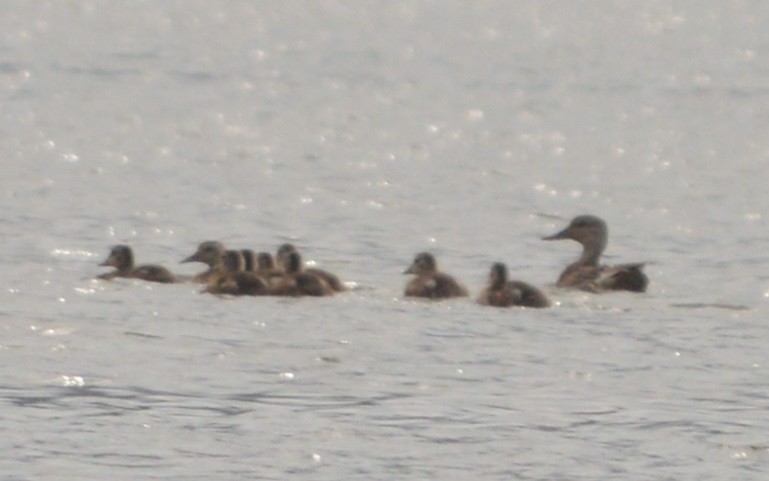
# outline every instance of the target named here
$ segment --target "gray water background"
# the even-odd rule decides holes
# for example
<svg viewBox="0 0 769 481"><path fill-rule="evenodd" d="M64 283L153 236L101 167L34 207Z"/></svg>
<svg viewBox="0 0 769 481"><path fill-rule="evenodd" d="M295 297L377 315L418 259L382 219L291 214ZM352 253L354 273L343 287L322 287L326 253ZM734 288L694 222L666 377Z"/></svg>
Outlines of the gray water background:
<svg viewBox="0 0 769 481"><path fill-rule="evenodd" d="M288 479L765 480L769 469L769 288L766 217L769 213L769 2L375 1L11 2L0 4L0 234L0 479ZM130 243L140 262L156 262L188 275L201 267L177 263L206 238L266 251L291 240L317 265L339 273L354 289L345 295L322 300L226 299L200 294L198 286L94 281L111 244ZM470 300L430 303L403 300L404 269L420 250L432 250L443 267L478 292L493 261L507 261L513 276L548 288L557 305L548 310L482 308ZM576 243L539 241L581 212L601 215L611 226L606 262L646 261L651 284L647 294L585 295L551 288L560 270L580 252Z"/></svg>

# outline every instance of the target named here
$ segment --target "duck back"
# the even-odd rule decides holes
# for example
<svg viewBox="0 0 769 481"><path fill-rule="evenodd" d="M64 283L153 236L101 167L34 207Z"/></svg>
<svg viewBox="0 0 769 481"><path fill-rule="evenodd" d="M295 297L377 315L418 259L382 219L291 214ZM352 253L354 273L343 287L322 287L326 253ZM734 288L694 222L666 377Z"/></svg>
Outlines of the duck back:
<svg viewBox="0 0 769 481"><path fill-rule="evenodd" d="M496 288L488 287L484 289L478 299L478 303L497 307L506 307L517 306L539 308L549 307L551 304L549 299L540 290L533 286L521 281L511 281L501 287Z"/></svg>
<svg viewBox="0 0 769 481"><path fill-rule="evenodd" d="M315 276L319 278L329 286L333 291L338 292L342 292L346 290L346 288L339 278L334 274L324 270L315 268L310 268L303 271L309 274Z"/></svg>
<svg viewBox="0 0 769 481"><path fill-rule="evenodd" d="M451 276L444 273L438 272L430 275L419 276L409 282L405 290L405 297L418 297L436 299L468 296L469 292L464 286L460 284Z"/></svg>
<svg viewBox="0 0 769 481"><path fill-rule="evenodd" d="M131 273L130 277L152 282L165 283L174 283L177 279L169 270L161 266L152 264L142 265L135 268Z"/></svg>
<svg viewBox="0 0 769 481"><path fill-rule="evenodd" d="M645 292L648 285L648 278L642 270L644 265L640 263L626 264L612 266L606 266L602 268L596 283L602 290L622 290L634 292Z"/></svg>
<svg viewBox="0 0 769 481"><path fill-rule="evenodd" d="M333 295L334 291L321 279L316 276L305 272L294 274L286 274L283 278L272 290L272 295L293 297L306 296L310 296L317 297Z"/></svg>

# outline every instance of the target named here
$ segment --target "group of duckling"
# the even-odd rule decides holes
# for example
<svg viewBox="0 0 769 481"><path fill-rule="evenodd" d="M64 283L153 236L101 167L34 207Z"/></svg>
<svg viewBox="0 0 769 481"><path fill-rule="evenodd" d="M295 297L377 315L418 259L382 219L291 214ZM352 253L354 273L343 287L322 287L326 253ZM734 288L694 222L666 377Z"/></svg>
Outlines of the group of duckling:
<svg viewBox="0 0 769 481"><path fill-rule="evenodd" d="M155 264L135 266L132 248L126 245L118 245L113 247L107 259L99 265L115 267L113 271L97 277L108 280L118 277L141 279L147 281L163 283L181 282L187 280L204 284L204 292L215 294L246 295L317 296L325 296L344 291L345 287L336 275L320 269L305 269L299 251L291 244L283 244L278 250L275 258L268 252L256 253L251 249L236 250L226 249L222 243L217 241L206 241L201 243L193 254L181 261L181 263L198 262L208 265L208 269L188 279L175 275L165 268Z"/></svg>
<svg viewBox="0 0 769 481"><path fill-rule="evenodd" d="M218 241L207 241L200 244L195 252L180 262L202 262L209 268L190 279L205 285L203 291L214 294L296 296L329 296L347 289L336 275L321 269L305 268L300 254L293 244L282 244L274 257L268 252L254 253L251 249L231 250ZM608 243L608 229L606 223L597 216L583 215L573 219L564 230L542 239L549 240L570 239L579 242L584 248L578 260L566 267L555 284L559 287L579 289L590 293L617 290L644 292L649 284L641 263L624 264L611 266L600 265L599 260ZM519 306L540 308L550 306L551 302L541 290L525 282L509 279L506 265L499 262L492 265L487 283L477 299L480 304L500 307ZM405 296L438 299L469 296L467 288L450 275L440 271L434 256L428 252L418 253L413 262L404 273L417 276L406 284ZM113 271L97 277L108 280L119 277L133 278L162 283L171 283L185 280L158 265L135 265L132 249L125 244L113 247L108 258L99 265L115 267Z"/></svg>

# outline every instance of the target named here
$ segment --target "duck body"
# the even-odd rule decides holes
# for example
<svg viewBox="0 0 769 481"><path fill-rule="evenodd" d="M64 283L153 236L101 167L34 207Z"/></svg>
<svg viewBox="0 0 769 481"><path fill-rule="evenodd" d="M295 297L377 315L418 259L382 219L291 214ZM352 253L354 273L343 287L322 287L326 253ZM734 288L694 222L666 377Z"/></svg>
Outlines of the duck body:
<svg viewBox="0 0 769 481"><path fill-rule="evenodd" d="M555 234L544 238L544 240L555 240L570 239L579 242L583 247L583 252L579 259L567 267L560 275L557 282L557 287L574 288L590 292L598 292L618 290L637 292L646 292L649 280L643 271L644 263L633 263L608 266L599 264L600 257L608 244L608 227L602 219L591 215L585 215L574 218L566 228Z"/></svg>
<svg viewBox="0 0 769 481"><path fill-rule="evenodd" d="M314 268L305 269L305 273L312 275L321 279L335 292L341 292L346 291L346 288L339 278L339 277L332 273L328 271L322 269Z"/></svg>
<svg viewBox="0 0 769 481"><path fill-rule="evenodd" d="M333 295L335 291L320 277L309 272L303 270L301 257L298 252L290 252L283 257L284 265L284 272L280 280L272 290L272 295L297 297L300 296L314 296L316 297Z"/></svg>
<svg viewBox="0 0 769 481"><path fill-rule="evenodd" d="M310 268L308 269L303 269L303 272L319 278L335 292L342 292L346 290L346 288L339 278L339 277L332 273L322 269L314 268ZM277 254L278 264L282 266L285 265L286 259L291 253L298 253L297 247L289 243L285 243L279 247Z"/></svg>
<svg viewBox="0 0 769 481"><path fill-rule="evenodd" d="M404 293L406 297L416 297L434 299L440 299L456 297L465 297L469 295L467 288L458 282L453 276L439 271L434 256L428 252L418 253L411 265L403 274L414 274L417 276L407 283Z"/></svg>
<svg viewBox="0 0 769 481"><path fill-rule="evenodd" d="M254 272L267 281L272 288L277 287L280 283L284 274L283 270L276 267L273 257L269 252L259 252L255 257L254 264L255 268Z"/></svg>
<svg viewBox="0 0 769 481"><path fill-rule="evenodd" d="M221 262L216 263L216 273L210 277L203 291L212 294L225 294L238 296L245 295L253 296L262 295L267 295L269 292L269 287L266 281L254 273L245 271L242 252L230 250L225 250Z"/></svg>
<svg viewBox="0 0 769 481"><path fill-rule="evenodd" d="M566 288L575 288L589 292L599 293L604 291L621 290L635 292L645 292L648 285L648 278L643 271L644 263L621 264L612 266L583 264L578 262L568 266L559 277L556 286Z"/></svg>
<svg viewBox="0 0 769 481"><path fill-rule="evenodd" d="M265 281L257 276L247 272L237 272L235 273L229 273L225 275L211 276L203 292L214 294L224 294L238 296L246 295L251 296L269 295L269 287Z"/></svg>
<svg viewBox="0 0 769 481"><path fill-rule="evenodd" d="M151 282L166 283L173 283L177 281L176 276L167 269L161 266L153 264L134 266L134 258L132 249L126 245L118 245L113 247L107 259L98 265L115 267L114 271L97 276L99 279L110 280L117 278L130 278L139 279Z"/></svg>
<svg viewBox="0 0 769 481"><path fill-rule="evenodd" d="M545 294L537 288L527 283L520 281L508 281L507 276L507 267L501 263L495 263L492 267L489 279L489 283L482 291L478 299L478 304L500 307L522 306L524 307L543 308L548 307L552 304Z"/></svg>
<svg viewBox="0 0 769 481"><path fill-rule="evenodd" d="M306 296L320 297L333 295L334 291L317 277L306 273L295 274L297 275L284 276L271 291L271 295L295 297Z"/></svg>

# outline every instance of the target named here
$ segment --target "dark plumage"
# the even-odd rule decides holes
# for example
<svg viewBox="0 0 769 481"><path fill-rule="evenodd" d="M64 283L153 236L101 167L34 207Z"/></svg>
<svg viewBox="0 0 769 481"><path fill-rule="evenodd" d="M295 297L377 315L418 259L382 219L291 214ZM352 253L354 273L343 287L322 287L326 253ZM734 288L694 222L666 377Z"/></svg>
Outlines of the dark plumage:
<svg viewBox="0 0 769 481"><path fill-rule="evenodd" d="M346 288L339 278L334 274L324 270L315 268L311 268L307 269L303 269L305 273L311 274L322 279L330 288L336 292L342 292L346 290ZM278 248L277 255L277 261L279 266L283 267L285 264L287 256L293 253L298 253L297 247L289 243L285 243Z"/></svg>
<svg viewBox="0 0 769 481"><path fill-rule="evenodd" d="M284 273L280 281L272 290L272 294L282 296L324 296L333 295L334 291L325 282L322 278L303 270L303 265L301 257L298 252L291 252L284 255Z"/></svg>
<svg viewBox="0 0 769 481"><path fill-rule="evenodd" d="M415 274L416 278L412 279L407 285L405 291L405 296L410 297L420 297L434 299L469 296L468 290L451 276L439 271L434 256L428 252L418 253L411 265L403 274Z"/></svg>
<svg viewBox="0 0 769 481"><path fill-rule="evenodd" d="M240 251L244 262L243 270L247 272L255 272L257 268L256 256L253 250L249 249L243 249Z"/></svg>
<svg viewBox="0 0 769 481"><path fill-rule="evenodd" d="M116 270L98 276L98 278L109 280L119 277L141 279L147 281L163 283L171 283L176 282L176 277L167 269L161 266L151 264L134 267L134 258L132 249L126 245L118 245L113 247L107 259L99 265L115 267Z"/></svg>
<svg viewBox="0 0 769 481"><path fill-rule="evenodd" d="M283 277L284 271L276 267L273 257L269 252L261 252L255 255L255 273L265 279L272 288L277 287L280 283Z"/></svg>
<svg viewBox="0 0 769 481"><path fill-rule="evenodd" d="M257 256L257 260L256 264L258 270L265 271L271 271L276 270L275 262L272 256L269 252L260 252Z"/></svg>
<svg viewBox="0 0 769 481"><path fill-rule="evenodd" d="M493 264L490 272L488 285L482 291L478 299L479 304L500 307L521 306L539 308L549 307L551 304L549 300L539 289L524 282L518 281L509 281L507 267L502 262Z"/></svg>
<svg viewBox="0 0 769 481"><path fill-rule="evenodd" d="M638 292L644 292L648 284L648 277L642 272L644 263L623 264L612 266L600 266L599 260L608 243L608 227L602 219L591 215L584 215L574 218L566 228L555 234L542 239L551 240L571 239L580 243L583 247L583 252L579 259L564 270L557 281L557 286L575 288L591 292L599 292L609 290L624 290Z"/></svg>
<svg viewBox="0 0 769 481"><path fill-rule="evenodd" d="M204 290L204 292L215 294L246 295L264 295L268 294L268 286L266 281L252 272L246 272L244 269L244 261L242 252L233 250L225 250L222 256L221 261L216 263L216 273L210 277Z"/></svg>

